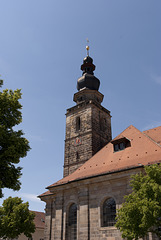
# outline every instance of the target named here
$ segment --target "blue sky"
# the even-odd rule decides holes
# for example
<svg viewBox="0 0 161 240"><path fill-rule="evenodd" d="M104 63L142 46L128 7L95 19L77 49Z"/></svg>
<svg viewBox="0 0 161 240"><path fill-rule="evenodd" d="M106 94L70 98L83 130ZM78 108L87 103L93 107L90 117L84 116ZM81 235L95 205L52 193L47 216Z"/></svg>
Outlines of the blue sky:
<svg viewBox="0 0 161 240"><path fill-rule="evenodd" d="M23 123L18 127L24 131L26 137L30 142L31 149L26 158L22 159L20 164L23 168L22 187L20 192L4 189L4 198L10 196L19 196L30 203L30 210L44 211L45 204L35 197L45 191L45 187L62 178L63 171L65 128L65 115L66 109L74 105L73 95L76 91L76 83L81 74L80 66L86 54L86 37L90 42L90 55L94 60L96 66L95 75L101 80L100 92L104 94L104 100L102 105L112 112L112 136L116 136L126 128L132 124L141 131L161 125L161 112L160 108L161 96L161 0L102 0L98 1L88 0L77 1L73 0L62 0L58 1L52 0L0 0L0 73L4 83L3 89L7 88L13 89L21 88L23 94L21 102L23 106Z"/></svg>

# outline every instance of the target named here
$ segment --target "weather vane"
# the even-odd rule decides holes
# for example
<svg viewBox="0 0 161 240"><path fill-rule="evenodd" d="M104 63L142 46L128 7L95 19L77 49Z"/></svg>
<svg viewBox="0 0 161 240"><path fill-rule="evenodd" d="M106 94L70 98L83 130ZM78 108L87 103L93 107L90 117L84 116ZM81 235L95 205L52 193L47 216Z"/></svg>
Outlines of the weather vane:
<svg viewBox="0 0 161 240"><path fill-rule="evenodd" d="M86 48L87 52L87 56L89 56L89 41L87 37L86 41L87 39L87 44Z"/></svg>

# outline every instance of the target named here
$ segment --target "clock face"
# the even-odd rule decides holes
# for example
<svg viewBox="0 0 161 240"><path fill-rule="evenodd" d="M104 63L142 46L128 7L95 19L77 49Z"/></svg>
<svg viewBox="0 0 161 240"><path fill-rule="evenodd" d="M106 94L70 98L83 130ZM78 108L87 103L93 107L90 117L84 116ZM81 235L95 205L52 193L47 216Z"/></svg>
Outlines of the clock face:
<svg viewBox="0 0 161 240"><path fill-rule="evenodd" d="M81 144L82 142L81 138L79 137L78 136L75 140L74 144L76 145L74 146L77 146Z"/></svg>

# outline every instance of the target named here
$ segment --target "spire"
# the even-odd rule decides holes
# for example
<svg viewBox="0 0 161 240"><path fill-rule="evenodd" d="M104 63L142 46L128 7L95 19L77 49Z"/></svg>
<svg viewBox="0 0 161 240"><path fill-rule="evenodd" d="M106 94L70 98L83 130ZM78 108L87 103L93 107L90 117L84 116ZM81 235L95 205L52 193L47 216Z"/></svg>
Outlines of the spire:
<svg viewBox="0 0 161 240"><path fill-rule="evenodd" d="M89 55L89 45L87 45L86 48L87 52L87 56L83 59L83 65L82 63L81 68L82 72L83 70L82 77L79 78L77 82L77 90L79 91L83 89L97 90L98 91L100 83L99 79L95 77L93 72L95 69L95 65L93 64L93 60ZM89 43L88 39L87 38L87 43Z"/></svg>
<svg viewBox="0 0 161 240"><path fill-rule="evenodd" d="M89 41L87 37L87 44L86 48L87 52L87 56L89 56Z"/></svg>

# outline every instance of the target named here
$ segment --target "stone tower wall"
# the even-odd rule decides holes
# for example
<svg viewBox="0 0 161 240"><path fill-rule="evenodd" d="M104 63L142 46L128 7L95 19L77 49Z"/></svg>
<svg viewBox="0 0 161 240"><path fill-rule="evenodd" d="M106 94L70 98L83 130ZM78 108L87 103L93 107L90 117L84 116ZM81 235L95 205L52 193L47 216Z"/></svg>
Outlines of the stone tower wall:
<svg viewBox="0 0 161 240"><path fill-rule="evenodd" d="M83 105L82 107L78 108L78 106L68 110L69 112L66 117L66 131L65 148L64 169L64 176L66 176L72 173L73 172L92 156L92 131L91 133L92 126L91 117L92 113L91 108L89 105ZM76 130L76 121L77 117L80 117L80 130Z"/></svg>
<svg viewBox="0 0 161 240"><path fill-rule="evenodd" d="M101 106L96 107L95 104L92 108L92 131L92 149L93 155L97 152L109 142L110 142L112 138L111 131L111 117L109 111L104 108Z"/></svg>
<svg viewBox="0 0 161 240"><path fill-rule="evenodd" d="M94 101L90 100L91 101L83 102L67 110L66 119L66 130L65 147L64 170L64 177L72 173L94 155L98 151L111 140L111 117L109 111L104 108L99 104ZM77 120L78 116L80 119L80 128L81 129L77 130Z"/></svg>

